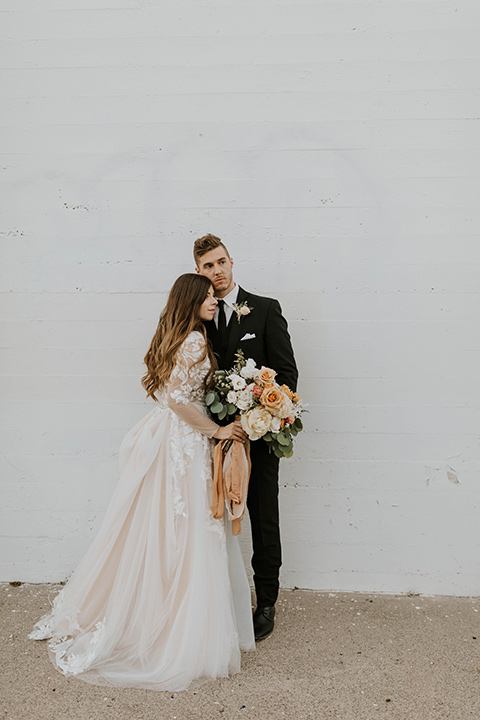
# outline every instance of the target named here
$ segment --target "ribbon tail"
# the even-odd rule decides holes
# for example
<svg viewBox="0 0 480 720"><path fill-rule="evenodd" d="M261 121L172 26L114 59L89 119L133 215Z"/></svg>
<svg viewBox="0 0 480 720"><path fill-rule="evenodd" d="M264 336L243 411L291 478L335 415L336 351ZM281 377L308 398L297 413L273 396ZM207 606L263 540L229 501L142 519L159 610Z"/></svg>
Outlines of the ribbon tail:
<svg viewBox="0 0 480 720"><path fill-rule="evenodd" d="M229 462L226 462L224 468L224 476L225 496L227 500L227 506L229 517L232 521L232 535L236 535L241 534L241 521L245 512L251 465L249 449L249 440L244 444L235 441L230 452Z"/></svg>
<svg viewBox="0 0 480 720"><path fill-rule="evenodd" d="M223 464L224 457L222 443L218 442L214 449L213 468L212 499L211 509L214 519L220 519L223 517L225 500L224 489Z"/></svg>

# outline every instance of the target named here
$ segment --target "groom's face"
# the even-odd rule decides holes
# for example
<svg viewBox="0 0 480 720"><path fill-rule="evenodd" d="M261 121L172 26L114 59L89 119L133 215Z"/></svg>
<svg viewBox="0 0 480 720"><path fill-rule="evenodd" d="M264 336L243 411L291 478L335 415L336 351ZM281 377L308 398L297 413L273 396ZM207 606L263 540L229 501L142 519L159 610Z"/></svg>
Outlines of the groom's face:
<svg viewBox="0 0 480 720"><path fill-rule="evenodd" d="M207 252L199 259L198 263L197 272L209 278L213 285L216 297L222 297L229 293L234 287L233 274L233 261L223 246L220 246Z"/></svg>

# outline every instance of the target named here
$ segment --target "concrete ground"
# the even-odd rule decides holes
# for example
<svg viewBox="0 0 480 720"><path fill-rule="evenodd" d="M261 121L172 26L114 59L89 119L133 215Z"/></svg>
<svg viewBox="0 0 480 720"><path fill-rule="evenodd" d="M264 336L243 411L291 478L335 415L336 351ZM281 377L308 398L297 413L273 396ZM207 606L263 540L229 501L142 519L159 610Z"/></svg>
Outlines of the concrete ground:
<svg viewBox="0 0 480 720"><path fill-rule="evenodd" d="M23 584L16 587L6 583L1 586L1 717L7 720L155 720L233 719L298 720L303 718L353 720L445 720L480 719L480 599L470 598L370 595L350 593L322 593L298 590L282 591L277 607L277 620L274 634L258 645L255 652L244 654L241 674L180 693L170 693L128 689L108 689L87 684L74 678L67 679L54 670L47 657L46 642L28 640L27 635L34 623L48 608L48 594L54 595L60 586Z"/></svg>

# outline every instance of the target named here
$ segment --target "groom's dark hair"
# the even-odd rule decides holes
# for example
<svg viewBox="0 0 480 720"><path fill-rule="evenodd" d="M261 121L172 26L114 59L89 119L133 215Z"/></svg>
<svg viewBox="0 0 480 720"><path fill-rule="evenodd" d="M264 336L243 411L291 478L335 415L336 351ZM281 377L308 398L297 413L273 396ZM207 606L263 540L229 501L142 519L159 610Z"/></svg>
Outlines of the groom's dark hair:
<svg viewBox="0 0 480 720"><path fill-rule="evenodd" d="M223 247L228 257L230 257L228 250L221 239L209 233L200 238L195 241L193 251L194 258L196 266L198 267L200 258L208 252L219 247Z"/></svg>

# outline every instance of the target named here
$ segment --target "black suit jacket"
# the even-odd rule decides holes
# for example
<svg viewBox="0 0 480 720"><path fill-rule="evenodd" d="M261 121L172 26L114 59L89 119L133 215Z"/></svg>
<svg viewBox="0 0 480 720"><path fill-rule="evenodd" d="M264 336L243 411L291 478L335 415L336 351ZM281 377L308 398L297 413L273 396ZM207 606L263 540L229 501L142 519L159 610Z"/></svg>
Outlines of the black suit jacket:
<svg viewBox="0 0 480 720"><path fill-rule="evenodd" d="M238 323L236 312L233 313L228 325L228 341L226 349L222 353L219 333L213 321L206 323L207 334L211 342L219 364L219 369L230 369L234 362L234 356L238 349L242 349L246 358L253 358L258 368L265 366L272 368L277 372L276 380L280 385L286 384L292 391L296 391L298 372L286 320L283 316L279 302L274 299L251 294L239 287L237 303L246 302L252 309L249 315L242 316ZM242 339L246 335L255 336L248 339Z"/></svg>

